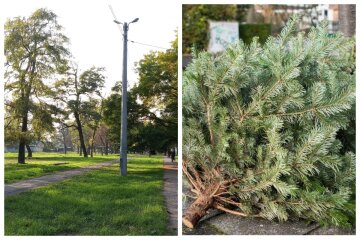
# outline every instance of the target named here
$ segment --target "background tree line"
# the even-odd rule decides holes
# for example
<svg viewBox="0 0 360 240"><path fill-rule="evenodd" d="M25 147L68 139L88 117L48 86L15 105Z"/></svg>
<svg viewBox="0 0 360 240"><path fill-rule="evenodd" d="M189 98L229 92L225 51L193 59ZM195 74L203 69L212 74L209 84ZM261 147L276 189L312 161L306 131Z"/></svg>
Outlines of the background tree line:
<svg viewBox="0 0 360 240"><path fill-rule="evenodd" d="M6 20L5 27L5 130L5 145L18 145L18 163L25 163L25 148L27 148L28 157L32 157L31 143L42 142L45 150L61 149L66 153L67 149L77 150L79 154L85 157L92 156L97 152L104 154L118 152L120 137L121 99L121 86L118 82L113 88L110 96L104 97L102 93L105 80L105 68L94 66L83 71L79 69L69 49L69 38L63 34L62 26L58 23L56 14L46 9L38 9L29 17L18 17ZM151 52L135 65L139 76L139 83L129 92L129 151L143 152L148 151L165 151L176 146L177 142L177 39L175 39L171 48L165 52Z"/></svg>

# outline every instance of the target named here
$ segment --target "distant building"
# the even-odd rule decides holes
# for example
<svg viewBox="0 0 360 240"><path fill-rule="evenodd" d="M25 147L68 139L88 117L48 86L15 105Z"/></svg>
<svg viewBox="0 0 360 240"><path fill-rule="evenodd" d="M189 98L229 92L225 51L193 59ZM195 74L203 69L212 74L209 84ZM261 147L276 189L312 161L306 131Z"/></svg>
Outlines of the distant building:
<svg viewBox="0 0 360 240"><path fill-rule="evenodd" d="M339 30L339 4L292 4L266 5L256 4L253 11L252 15L254 15L254 12L261 15L261 18L258 16L247 18L250 20L259 20L259 19L265 23L272 23L275 33L279 31L286 23L290 16L294 14L302 14L302 18L299 26L299 30L306 30L315 25L319 24L323 20L327 20L329 23L329 32L333 33Z"/></svg>
<svg viewBox="0 0 360 240"><path fill-rule="evenodd" d="M319 14L318 15L318 21L327 20L329 23L329 32L331 32L333 33L339 30L339 5L335 4L325 4L321 5L318 5L317 10Z"/></svg>
<svg viewBox="0 0 360 240"><path fill-rule="evenodd" d="M29 145L33 153L34 152L43 152L44 146L44 144L40 141L34 141ZM5 145L4 152L18 152L18 145L14 144L10 144L12 145ZM27 150L25 147L25 151L27 152Z"/></svg>
<svg viewBox="0 0 360 240"><path fill-rule="evenodd" d="M4 151L5 153L10 152L18 152L18 146L12 145L5 145Z"/></svg>

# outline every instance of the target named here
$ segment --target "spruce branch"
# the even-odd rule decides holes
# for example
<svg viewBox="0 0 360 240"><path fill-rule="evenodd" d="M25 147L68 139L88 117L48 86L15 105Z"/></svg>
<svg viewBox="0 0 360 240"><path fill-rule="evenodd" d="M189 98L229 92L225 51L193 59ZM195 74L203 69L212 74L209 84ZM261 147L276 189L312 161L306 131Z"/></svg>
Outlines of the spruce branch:
<svg viewBox="0 0 360 240"><path fill-rule="evenodd" d="M183 82L183 171L190 183L197 198L185 214L182 222L192 228L209 208L215 208L225 212L243 217L259 217L271 220L285 221L294 216L323 224L348 225L353 217L354 207L351 197L355 195L355 156L344 143L344 137L351 141L351 135L344 136L343 131L354 131L353 127L355 99L354 41L338 34L333 38L328 37L326 24L312 28L309 34L295 34L298 17L294 17L284 28L279 37L270 37L264 46L259 46L255 40L250 46L240 43L231 46L222 54L214 56L209 53L199 53L184 73Z"/></svg>

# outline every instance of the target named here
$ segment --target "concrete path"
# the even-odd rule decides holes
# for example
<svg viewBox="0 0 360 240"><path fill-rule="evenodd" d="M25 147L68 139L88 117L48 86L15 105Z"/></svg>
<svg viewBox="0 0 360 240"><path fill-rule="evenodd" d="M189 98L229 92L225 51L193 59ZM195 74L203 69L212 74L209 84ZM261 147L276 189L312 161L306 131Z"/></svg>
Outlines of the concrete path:
<svg viewBox="0 0 360 240"><path fill-rule="evenodd" d="M164 160L164 193L166 204L167 211L169 215L169 221L168 226L169 230L174 231L174 235L177 235L178 225L178 163L176 162L172 163L170 158L165 157Z"/></svg>
<svg viewBox="0 0 360 240"><path fill-rule="evenodd" d="M59 182L64 180L84 173L92 170L97 169L114 164L119 160L113 160L111 161L103 162L98 164L84 167L66 171L58 172L53 174L40 177L22 181L10 184L5 184L5 197L14 195L22 192L41 187L46 186L53 183Z"/></svg>

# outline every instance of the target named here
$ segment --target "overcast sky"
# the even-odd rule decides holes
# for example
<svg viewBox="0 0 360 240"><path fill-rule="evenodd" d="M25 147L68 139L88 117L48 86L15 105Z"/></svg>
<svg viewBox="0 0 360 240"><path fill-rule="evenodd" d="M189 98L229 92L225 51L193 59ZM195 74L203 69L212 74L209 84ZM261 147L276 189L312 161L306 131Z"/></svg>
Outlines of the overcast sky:
<svg viewBox="0 0 360 240"><path fill-rule="evenodd" d="M28 16L39 8L48 8L58 15L58 21L64 28L64 33L70 38L71 44L70 49L79 65L80 70L85 70L93 66L106 68L106 77L105 90L108 94L112 86L118 81L122 79L122 36L118 27L113 21L113 17L109 8L109 3L112 7L119 22L129 22L138 17L139 21L130 25L129 34L129 40L166 48L170 48L170 42L175 38L175 34L181 13L181 5L175 4L171 1L159 1L155 0L147 1L132 0L128 1L108 1L104 0L100 1L51 0L11 0L2 3L4 8L2 12L5 19L20 16ZM131 87L137 80L137 76L134 71L134 63L140 60L144 54L148 53L152 50L163 50L156 48L128 42L128 82Z"/></svg>

